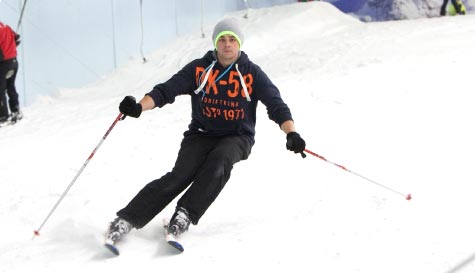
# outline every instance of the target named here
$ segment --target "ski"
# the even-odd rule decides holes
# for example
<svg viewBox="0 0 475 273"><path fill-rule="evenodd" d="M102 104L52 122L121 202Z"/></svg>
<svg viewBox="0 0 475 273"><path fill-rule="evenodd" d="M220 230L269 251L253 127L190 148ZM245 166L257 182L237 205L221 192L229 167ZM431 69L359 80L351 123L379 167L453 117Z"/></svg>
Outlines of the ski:
<svg viewBox="0 0 475 273"><path fill-rule="evenodd" d="M18 122L23 118L23 115L19 116L12 116L10 115L7 120L1 123L0 124L0 128L16 124Z"/></svg>
<svg viewBox="0 0 475 273"><path fill-rule="evenodd" d="M112 240L106 239L104 245L109 251L111 251L114 255L119 256L120 254L119 250Z"/></svg>
<svg viewBox="0 0 475 273"><path fill-rule="evenodd" d="M13 125L17 123L16 121L14 122L10 121L12 120L7 120L7 121L0 123L0 128L9 126Z"/></svg>
<svg viewBox="0 0 475 273"><path fill-rule="evenodd" d="M165 233L165 238L167 242L167 244L171 246L175 249L180 252L180 253L184 251L184 248L182 244L178 242L178 241L173 234L168 233L168 230L169 220L165 219L163 219L163 225Z"/></svg>

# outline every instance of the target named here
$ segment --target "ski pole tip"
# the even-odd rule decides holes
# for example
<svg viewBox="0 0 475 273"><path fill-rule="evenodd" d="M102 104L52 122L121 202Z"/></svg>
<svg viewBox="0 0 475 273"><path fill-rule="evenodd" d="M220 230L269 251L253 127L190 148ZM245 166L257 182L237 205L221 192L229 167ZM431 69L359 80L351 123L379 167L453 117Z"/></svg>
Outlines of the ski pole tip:
<svg viewBox="0 0 475 273"><path fill-rule="evenodd" d="M34 236L40 236L40 234L38 230L34 230Z"/></svg>
<svg viewBox="0 0 475 273"><path fill-rule="evenodd" d="M412 199L412 195L410 194L409 193L406 197L406 200L410 201Z"/></svg>

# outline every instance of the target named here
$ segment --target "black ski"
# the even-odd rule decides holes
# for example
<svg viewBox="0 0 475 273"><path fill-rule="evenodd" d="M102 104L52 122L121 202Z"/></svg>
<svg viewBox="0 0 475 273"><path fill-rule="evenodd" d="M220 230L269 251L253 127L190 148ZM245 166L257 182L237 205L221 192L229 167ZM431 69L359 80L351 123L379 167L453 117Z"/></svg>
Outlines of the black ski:
<svg viewBox="0 0 475 273"><path fill-rule="evenodd" d="M7 120L4 122L0 123L0 128L16 124L18 122L23 118L22 114L21 116L9 116Z"/></svg>
<svg viewBox="0 0 475 273"><path fill-rule="evenodd" d="M117 247L111 240L106 240L104 244L105 247L109 250L115 255L117 256L120 255L119 249Z"/></svg>
<svg viewBox="0 0 475 273"><path fill-rule="evenodd" d="M179 242L178 241L173 234L168 233L168 228L169 220L165 219L163 221L163 225L165 232L165 238L168 244L169 245L180 252L183 252L184 250L184 249L183 245Z"/></svg>

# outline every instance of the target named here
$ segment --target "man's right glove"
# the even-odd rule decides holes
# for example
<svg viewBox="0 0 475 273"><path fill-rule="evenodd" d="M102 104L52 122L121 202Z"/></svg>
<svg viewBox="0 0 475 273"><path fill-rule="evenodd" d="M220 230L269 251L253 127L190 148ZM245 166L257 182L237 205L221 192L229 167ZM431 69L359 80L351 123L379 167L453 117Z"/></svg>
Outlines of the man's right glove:
<svg viewBox="0 0 475 273"><path fill-rule="evenodd" d="M297 132L291 132L287 134L287 141L286 145L287 149L294 152L295 153L303 153L304 150L306 145L305 142L300 136Z"/></svg>
<svg viewBox="0 0 475 273"><path fill-rule="evenodd" d="M120 112L127 116L131 116L132 117L137 118L141 115L142 109L142 108L141 104L137 103L135 98L132 96L126 96L122 101L119 106L119 108Z"/></svg>

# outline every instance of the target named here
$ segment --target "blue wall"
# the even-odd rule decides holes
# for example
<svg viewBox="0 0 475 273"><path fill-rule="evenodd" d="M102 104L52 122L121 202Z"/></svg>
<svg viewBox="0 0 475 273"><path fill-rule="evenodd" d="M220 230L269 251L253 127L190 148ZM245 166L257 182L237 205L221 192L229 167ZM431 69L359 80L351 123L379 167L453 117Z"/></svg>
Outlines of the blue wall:
<svg viewBox="0 0 475 273"><path fill-rule="evenodd" d="M326 0L326 1L331 3L334 5L343 12L348 13L355 12L362 8L363 6L367 1L368 0Z"/></svg>
<svg viewBox="0 0 475 273"><path fill-rule="evenodd" d="M102 76L133 59L141 58L141 48L145 56L161 46L179 36L195 32L200 36L202 19L205 25L213 24L223 16L226 12L245 9L246 5L243 0L120 0L36 0L27 2L21 25L18 31L22 36L22 42L19 48L19 60L20 68L16 83L22 105L31 104L40 95L52 94L62 88L76 88L95 81ZM0 0L0 20L17 30L23 0ZM295 0L246 0L250 8L259 8L295 2ZM143 46L141 47L141 17L143 21Z"/></svg>

